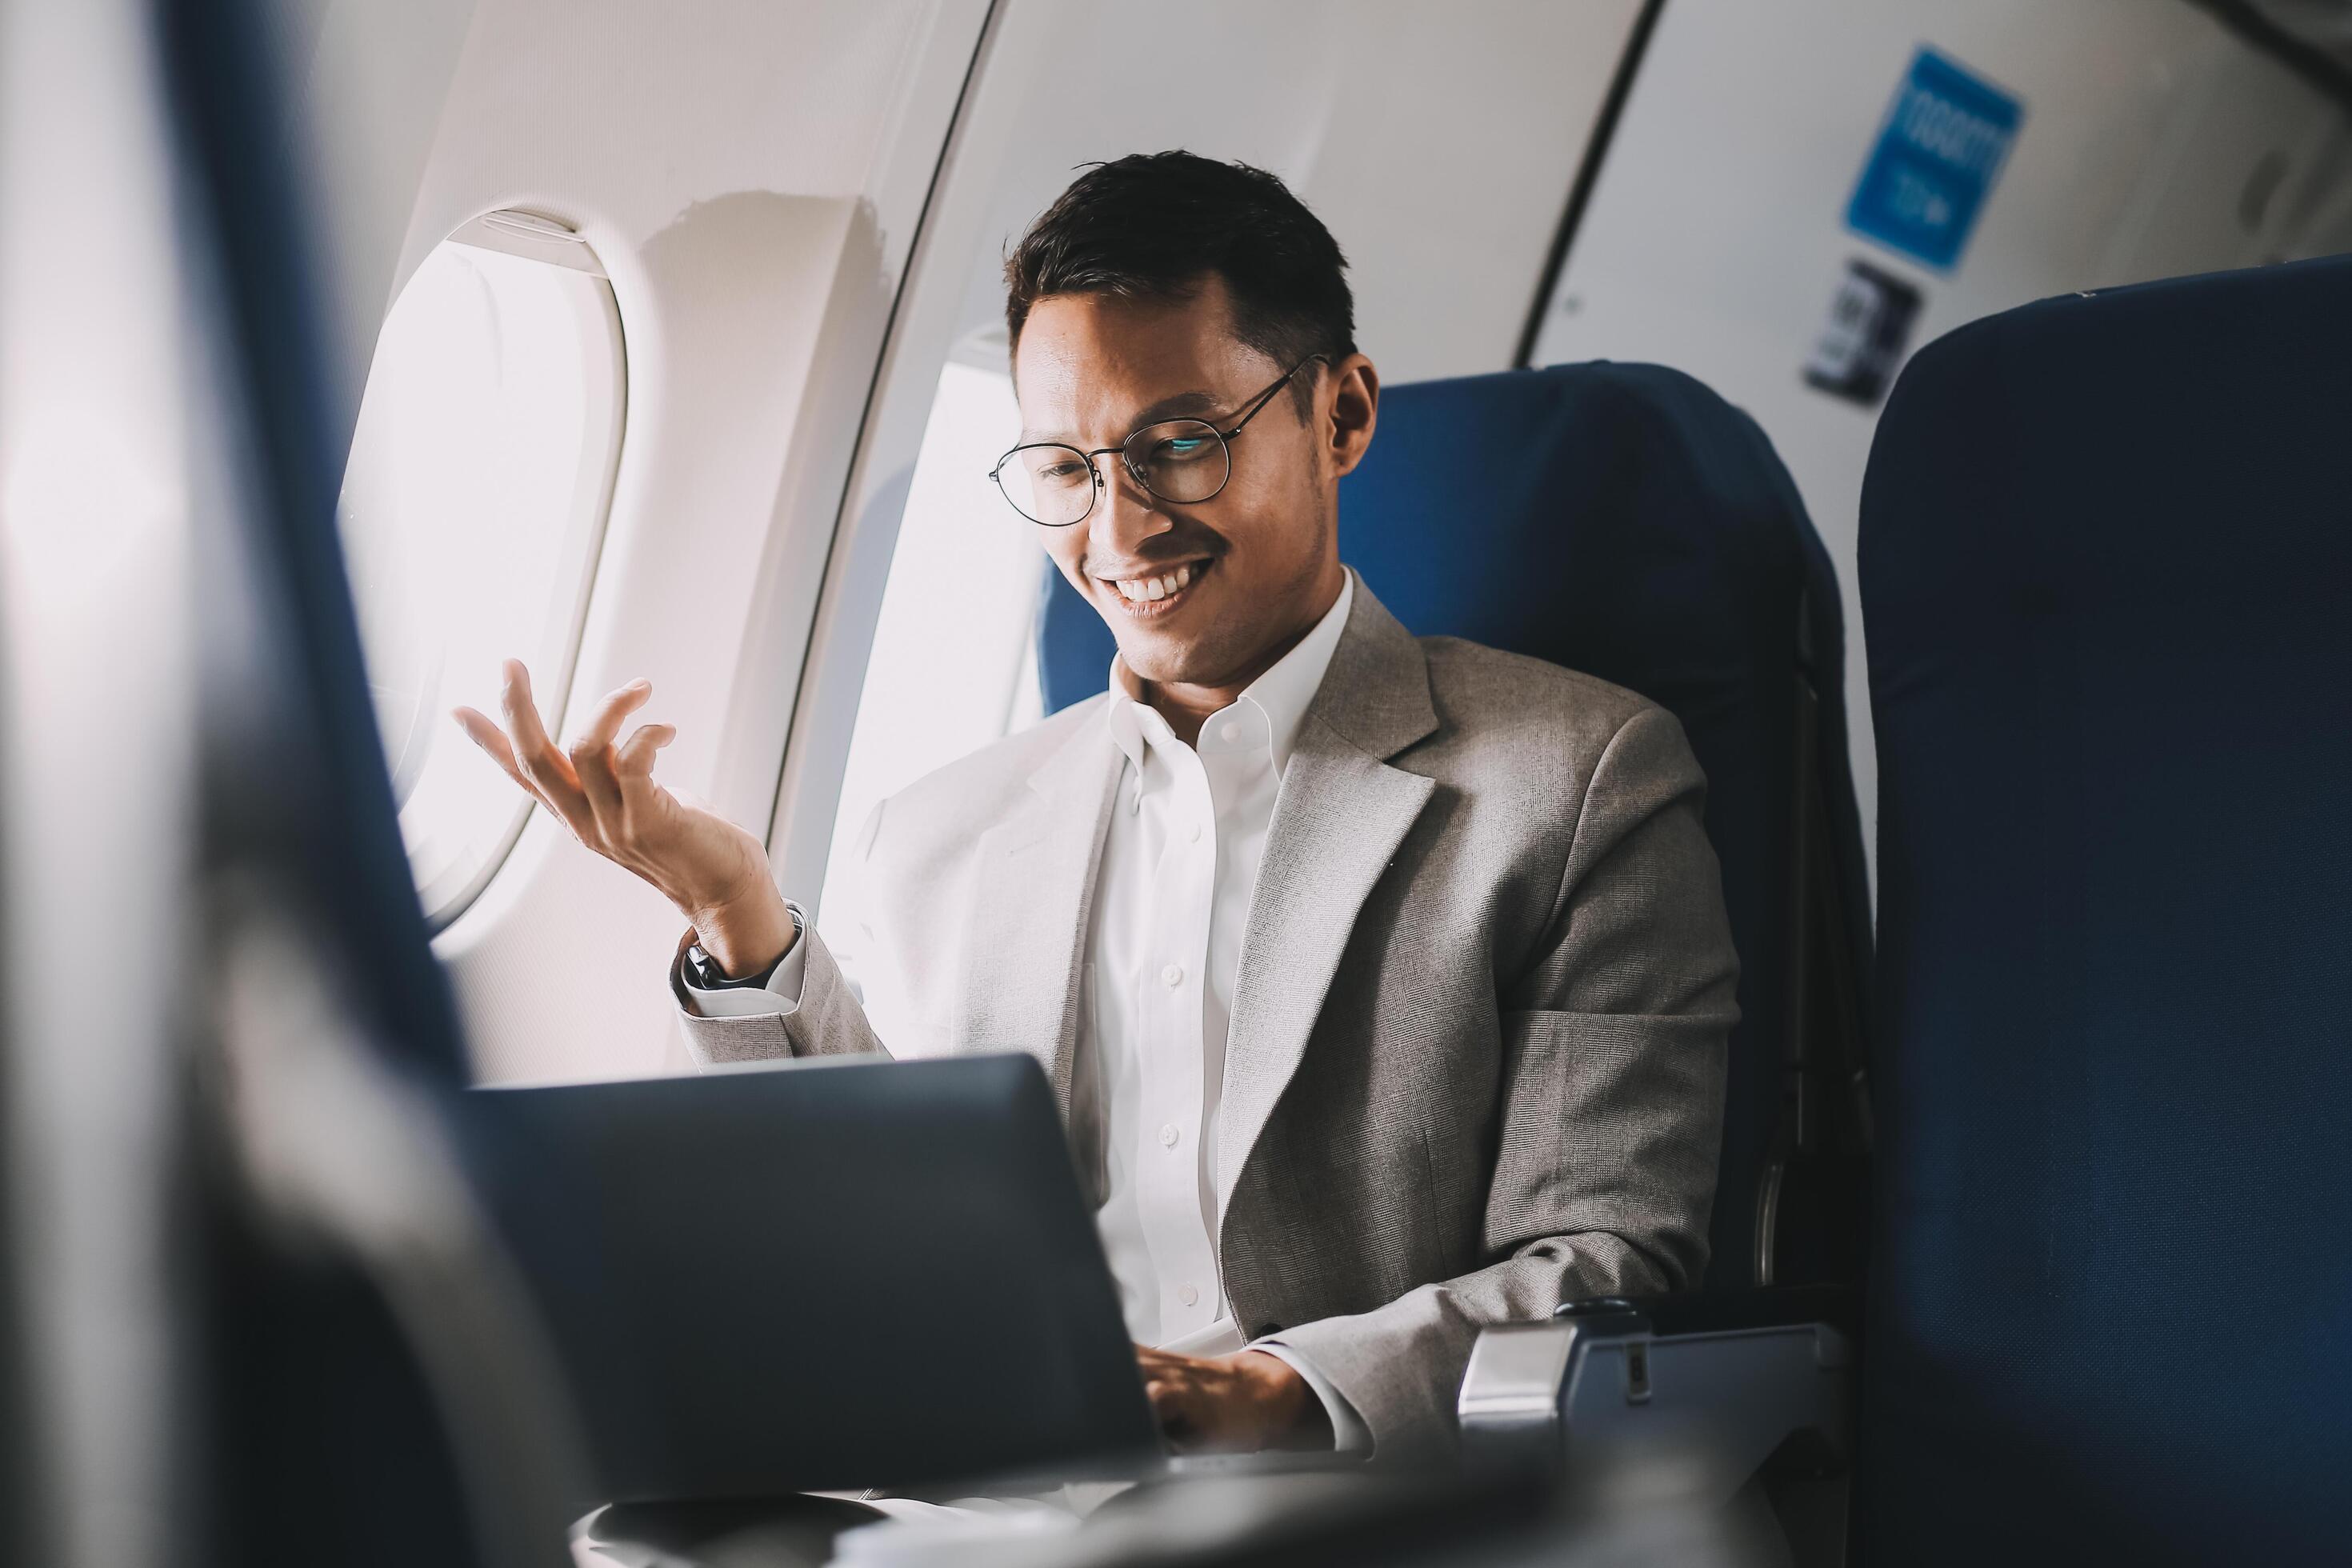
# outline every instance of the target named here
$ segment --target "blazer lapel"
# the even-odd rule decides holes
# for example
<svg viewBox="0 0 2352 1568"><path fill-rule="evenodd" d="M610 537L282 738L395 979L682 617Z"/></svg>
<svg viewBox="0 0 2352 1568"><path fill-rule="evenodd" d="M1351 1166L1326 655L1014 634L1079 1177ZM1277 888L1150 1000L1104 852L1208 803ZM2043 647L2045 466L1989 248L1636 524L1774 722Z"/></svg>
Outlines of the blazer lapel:
<svg viewBox="0 0 2352 1568"><path fill-rule="evenodd" d="M1081 722L1072 739L1028 780L1031 795L1024 807L982 834L979 846L982 869L958 1013L968 1031L956 1048L968 1051L1020 1050L1038 1057L1045 1067L1066 1124L1069 1121L1083 948L1099 861L1122 760L1101 724Z"/></svg>
<svg viewBox="0 0 2352 1568"><path fill-rule="evenodd" d="M1216 1181L1220 1223L1259 1135L1297 1068L1360 910L1433 792L1433 780L1387 764L1387 760L1437 728L1421 647L1359 580L1348 626L1297 737L1284 775L1251 907L1236 979L1223 1083Z"/></svg>

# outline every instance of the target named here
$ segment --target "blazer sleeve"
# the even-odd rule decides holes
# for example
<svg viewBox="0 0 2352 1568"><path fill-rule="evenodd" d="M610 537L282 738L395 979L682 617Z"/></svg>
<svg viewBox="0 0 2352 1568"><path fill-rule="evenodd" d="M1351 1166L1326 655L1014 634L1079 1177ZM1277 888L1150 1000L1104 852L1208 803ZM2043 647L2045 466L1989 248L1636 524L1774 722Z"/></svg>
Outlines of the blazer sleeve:
<svg viewBox="0 0 2352 1568"><path fill-rule="evenodd" d="M684 973L684 955L696 935L691 928L682 934L670 965L669 983L687 1044L698 1065L703 1067L805 1056L869 1053L888 1054L866 1012L856 975L861 944L871 940L864 921L860 889L853 884L835 907L850 904L839 927L862 939L838 954L810 923L796 940L804 946L797 1005L789 1006L779 997L777 1010L741 1016L705 1016L692 1006ZM859 832L857 854L848 868L856 879L862 879L877 837L883 807L877 804Z"/></svg>
<svg viewBox="0 0 2352 1568"><path fill-rule="evenodd" d="M1705 780L1673 716L1646 707L1617 731L1596 764L1576 825L1552 920L1534 960L1501 995L1505 1079L1497 1145L1483 1228L1493 1262L1471 1273L1419 1288L1375 1310L1287 1327L1276 1337L1311 1361L1370 1428L1376 1459L1428 1458L1449 1452L1457 1437L1454 1401L1476 1332L1491 1322L1542 1318L1569 1299L1672 1290L1695 1283L1706 1265L1738 972L1715 855L1702 827Z"/></svg>
<svg viewBox="0 0 2352 1568"><path fill-rule="evenodd" d="M807 944L799 1005L791 1012L779 1011L745 1016L703 1016L690 1009L683 974L684 952L695 937L691 928L682 935L671 965L670 984L687 1043L698 1064L704 1067L803 1056L887 1052L866 1016L859 994L838 959L813 926L798 939Z"/></svg>

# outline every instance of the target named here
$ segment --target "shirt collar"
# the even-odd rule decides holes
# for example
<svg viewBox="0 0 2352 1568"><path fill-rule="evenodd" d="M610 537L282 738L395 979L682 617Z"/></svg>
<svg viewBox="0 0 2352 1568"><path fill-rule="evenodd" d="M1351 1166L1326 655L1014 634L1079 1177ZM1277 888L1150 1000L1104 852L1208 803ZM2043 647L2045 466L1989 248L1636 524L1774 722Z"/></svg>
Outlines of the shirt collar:
<svg viewBox="0 0 2352 1568"><path fill-rule="evenodd" d="M1266 746L1276 775L1285 771L1308 707L1327 673L1346 626L1355 590L1355 573L1344 568L1342 592L1315 626L1291 649L1244 689L1232 705L1211 717L1202 729L1199 749L1205 754L1219 751ZM1144 685L1115 654L1109 678L1111 700L1106 708L1113 742L1140 773L1147 741L1167 737L1165 723L1144 700Z"/></svg>

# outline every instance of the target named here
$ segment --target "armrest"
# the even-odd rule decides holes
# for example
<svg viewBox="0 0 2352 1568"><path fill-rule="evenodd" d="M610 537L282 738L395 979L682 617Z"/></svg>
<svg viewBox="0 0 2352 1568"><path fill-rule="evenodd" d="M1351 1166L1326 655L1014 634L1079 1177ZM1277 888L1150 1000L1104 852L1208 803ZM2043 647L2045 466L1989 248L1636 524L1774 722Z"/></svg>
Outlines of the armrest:
<svg viewBox="0 0 2352 1568"><path fill-rule="evenodd" d="M1850 1451L1850 1334L1818 1313L1852 1321L1858 1295L1804 1289L1571 1303L1549 1321L1491 1326L1475 1344L1457 1404L1465 1465L1483 1469L1544 1472L1565 1482L1573 1505L1605 1507L1683 1500L1712 1505L1725 1502L1792 1438L1810 1438L1837 1465Z"/></svg>
<svg viewBox="0 0 2352 1568"><path fill-rule="evenodd" d="M1851 1339L1858 1338L1862 1303L1861 1287L1848 1283L1696 1291L1644 1298L1623 1304L1648 1320L1654 1333L1664 1335L1821 1323L1835 1328ZM1591 1309L1592 1303L1578 1302L1562 1306L1560 1314L1573 1315Z"/></svg>

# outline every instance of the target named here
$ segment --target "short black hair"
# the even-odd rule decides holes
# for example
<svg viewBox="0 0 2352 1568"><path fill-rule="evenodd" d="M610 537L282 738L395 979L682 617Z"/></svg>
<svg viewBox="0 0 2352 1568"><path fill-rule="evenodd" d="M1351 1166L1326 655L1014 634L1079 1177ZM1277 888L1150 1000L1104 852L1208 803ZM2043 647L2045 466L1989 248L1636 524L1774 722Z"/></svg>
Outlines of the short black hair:
<svg viewBox="0 0 2352 1568"><path fill-rule="evenodd" d="M1178 149L1090 164L1034 223L1009 255L1004 267L1008 342L1014 349L1032 308L1045 297L1071 294L1186 299L1204 274L1222 276L1233 301L1235 332L1242 342L1286 366L1321 353L1333 363L1355 351L1352 298L1340 249L1324 225L1272 174L1243 163L1223 163Z"/></svg>

